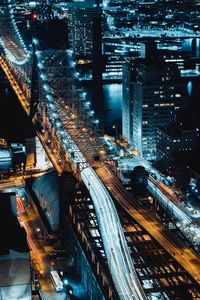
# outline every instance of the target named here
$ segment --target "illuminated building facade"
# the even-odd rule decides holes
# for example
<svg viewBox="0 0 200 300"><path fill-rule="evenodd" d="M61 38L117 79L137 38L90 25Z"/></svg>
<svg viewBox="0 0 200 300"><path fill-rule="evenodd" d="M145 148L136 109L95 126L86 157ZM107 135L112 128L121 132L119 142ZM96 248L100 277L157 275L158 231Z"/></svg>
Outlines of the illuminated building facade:
<svg viewBox="0 0 200 300"><path fill-rule="evenodd" d="M199 137L199 131L197 130L178 130L159 128L157 138L158 136L157 150L157 154L159 165L162 166L162 170L165 170L165 174L172 175L172 170L173 159L172 157L174 153L192 153L196 148L197 150L197 145Z"/></svg>
<svg viewBox="0 0 200 300"><path fill-rule="evenodd" d="M157 131L158 127L167 125L174 122L177 116L177 112L186 105L187 97L187 85L184 80L182 80L177 64L167 63L163 60L153 59L149 60L145 59L128 59L123 69L123 93L122 116L122 135L133 147L141 156L148 160L156 160Z"/></svg>
<svg viewBox="0 0 200 300"><path fill-rule="evenodd" d="M197 155L196 156L196 152L198 148L199 140L199 129L191 130L183 130L172 128L165 129L159 127L157 137L157 166L161 172L166 175L171 176L176 178L178 184L183 186L188 184L189 176L189 170L193 161Z"/></svg>
<svg viewBox="0 0 200 300"><path fill-rule="evenodd" d="M83 1L85 2L75 2L70 4L68 10L68 24L69 30L68 34L69 42L69 46L73 51L74 54L77 59L86 59L91 60L93 56L93 50L94 42L97 43L98 41L97 37L94 37L95 26L100 26L98 20L101 16L101 9L99 5L94 1L87 1L89 2Z"/></svg>

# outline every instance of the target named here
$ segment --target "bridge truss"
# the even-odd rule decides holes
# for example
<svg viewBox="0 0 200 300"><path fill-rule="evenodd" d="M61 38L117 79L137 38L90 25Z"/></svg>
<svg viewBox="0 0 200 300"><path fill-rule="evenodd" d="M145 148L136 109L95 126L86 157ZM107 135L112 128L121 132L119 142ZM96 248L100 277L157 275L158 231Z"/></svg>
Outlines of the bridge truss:
<svg viewBox="0 0 200 300"><path fill-rule="evenodd" d="M77 96L76 86L70 83L71 78L77 80L77 75L74 68L69 62L70 50L68 52L55 50L40 51L39 46L39 41L33 38L33 49L30 55L18 31L12 12L12 2L8 1L5 10L6 19L4 24L8 31L4 30L1 31L1 44L4 54L0 58L0 63L12 85L27 114L31 116L39 137L58 172L61 173L67 169L72 169L76 174L78 168L80 176L88 189L93 202L99 224L99 228L101 235L107 259L115 253L115 258L111 268L109 268L116 289L120 299L146 299L146 296L136 274L119 219L111 197L90 165L93 158L90 153L94 148L100 151L102 146L98 143L94 144L95 125L99 123L93 119L93 113L87 109L88 103L78 94ZM37 74L24 73L19 71L22 65L27 70L26 64L31 60L34 70ZM66 130L69 123L75 126L70 133ZM32 78L34 77L33 83L38 83L38 87L31 88ZM88 142L91 147L85 144L85 136L89 134L89 138ZM68 109L68 104L71 110L75 110L75 118ZM34 91L34 101L32 104L31 91ZM64 112L60 104L64 105L66 109ZM78 145L78 139L84 142ZM77 130L81 133L77 138ZM72 123L77 117L76 124ZM82 127L84 123L88 127ZM81 111L82 115L78 115ZM83 109L85 105L86 110Z"/></svg>
<svg viewBox="0 0 200 300"><path fill-rule="evenodd" d="M160 260L159 271L163 262L163 250L157 245L153 245L139 234L135 236L131 235L131 245L130 241L130 235L127 231L127 225L123 218L121 223L110 193L92 167L96 156L106 157L106 152L100 140L96 135L98 122L94 117L94 113L90 108L90 104L87 100L83 91L77 88L78 76L75 69L71 50L41 49L37 38L33 38L33 47L28 51L17 28L12 12L12 2L8 0L5 6L5 17L3 25L6 29L0 29L1 37L0 42L2 49L2 53L0 57L0 63L27 114L31 117L39 137L52 162L59 174L66 170L72 170L76 176L83 181L90 195L91 205L86 201L78 204L74 210L78 209L79 222L75 223L84 240L84 229L89 237L88 228L81 225L80 219L85 208L88 214L89 225L94 227L90 233L90 237L94 244L99 246L99 254L106 263L110 272L114 286L113 291L108 294L108 299L112 299L116 289L119 298L123 300L134 299L141 300L150 299L168 299L169 294L167 286L159 272L158 267L148 266L148 254L143 258L139 260L139 251L147 251L139 242L142 239L147 247L154 254L149 264L156 260ZM166 282L180 283L181 279L192 287L193 282L188 275L183 275L184 271L171 263L171 267L165 267L165 278L169 272L170 278ZM151 282L149 287L145 286L144 280ZM179 272L178 278L173 274L173 270ZM73 212L71 207L70 213L73 221ZM158 293L163 289L162 298ZM96 236L92 238L92 233L96 232ZM139 226L134 223L133 228ZM162 283L162 288L157 287ZM93 209L87 209L92 205Z"/></svg>

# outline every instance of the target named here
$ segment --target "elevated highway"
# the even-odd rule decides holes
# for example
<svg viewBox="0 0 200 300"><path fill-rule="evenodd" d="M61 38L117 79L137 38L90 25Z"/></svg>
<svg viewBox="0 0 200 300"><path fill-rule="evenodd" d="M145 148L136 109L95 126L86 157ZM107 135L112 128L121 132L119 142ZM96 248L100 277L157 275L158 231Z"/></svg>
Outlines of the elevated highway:
<svg viewBox="0 0 200 300"><path fill-rule="evenodd" d="M33 40L33 51L29 52L22 41L20 34L16 32L17 27L11 25L14 20L11 10L9 10L10 18L8 17L5 25L10 27L11 37L15 38L13 47L5 32L1 29L2 37L0 41L3 50L0 56L0 64L17 96L28 116L31 116L38 135L48 155L59 174L66 170L71 170L80 179L84 182L93 202L106 255L108 261L113 261L108 266L113 281L119 296L123 300L143 300L147 299L142 285L135 270L134 266L117 211L113 202L113 198L127 211L129 215L143 227L178 261L198 284L200 280L200 259L191 249L186 248L180 242L175 240L167 231L154 217L147 214L140 205L134 202L121 185L117 178L104 165L94 170L92 166L92 156L102 150L102 146L98 142L94 143L94 126L95 122L90 113L86 116L83 109L87 101L82 101L74 86L72 79L74 75L74 68L70 64L69 58L71 51L40 51L37 39ZM76 116L79 126L74 123L74 114L67 107L76 112ZM32 64L34 71L31 76L30 68L27 70L27 63ZM78 139L76 133L79 128L84 129ZM85 139L87 135L89 146L88 149ZM11 9L10 5L8 0L8 7ZM81 119L84 114L85 120ZM78 126L73 129L72 125ZM32 58L30 62L30 52Z"/></svg>

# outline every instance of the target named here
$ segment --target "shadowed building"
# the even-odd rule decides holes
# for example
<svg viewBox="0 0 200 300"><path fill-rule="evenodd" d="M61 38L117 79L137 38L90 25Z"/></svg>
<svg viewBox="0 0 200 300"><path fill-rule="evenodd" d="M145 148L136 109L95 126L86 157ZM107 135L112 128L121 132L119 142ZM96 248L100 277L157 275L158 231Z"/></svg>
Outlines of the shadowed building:
<svg viewBox="0 0 200 300"><path fill-rule="evenodd" d="M18 299L23 300L28 300L32 299L31 289L30 268L30 257L29 250L26 239L26 234L24 228L20 226L20 225L17 219L16 198L14 193L0 193L0 290L1 300L14 300Z"/></svg>
<svg viewBox="0 0 200 300"><path fill-rule="evenodd" d="M2 178L4 175L5 174L9 174L11 169L12 169L13 160L12 153L9 148L6 141L4 139L0 139L0 173Z"/></svg>
<svg viewBox="0 0 200 300"><path fill-rule="evenodd" d="M99 34L101 26L101 22L98 21L101 19L101 9L96 0L89 1L73 2L68 5L68 23L69 31L68 35L69 39L69 47L72 49L77 60L82 59L89 60L91 61L93 57L93 48L95 48L98 52L101 48L101 44L96 35L94 38L94 32ZM97 43L99 48L98 50L97 49Z"/></svg>
<svg viewBox="0 0 200 300"><path fill-rule="evenodd" d="M186 106L187 96L187 84L181 77L180 71L177 65L156 59L149 60L143 59L129 59L124 66L123 71L123 93L122 116L122 135L133 147L141 156L148 160L156 160L157 132L158 127L167 125L175 122L179 110Z"/></svg>
<svg viewBox="0 0 200 300"><path fill-rule="evenodd" d="M198 153L197 155L199 144L199 132L198 128L194 130L186 130L174 128L158 128L157 145L157 166L162 173L169 176L175 177L178 185L182 185L184 186L188 183L190 174L189 170L192 164L193 160L198 160Z"/></svg>

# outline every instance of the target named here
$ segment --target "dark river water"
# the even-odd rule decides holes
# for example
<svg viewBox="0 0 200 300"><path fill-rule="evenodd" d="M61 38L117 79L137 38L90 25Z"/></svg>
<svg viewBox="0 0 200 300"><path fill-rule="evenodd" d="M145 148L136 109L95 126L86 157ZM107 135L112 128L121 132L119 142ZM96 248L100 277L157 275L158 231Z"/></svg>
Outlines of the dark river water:
<svg viewBox="0 0 200 300"><path fill-rule="evenodd" d="M113 135L113 130L112 128L113 124L117 125L118 127L119 132L121 132L122 108L122 84L106 84L103 86L104 102L104 116L105 132Z"/></svg>
<svg viewBox="0 0 200 300"><path fill-rule="evenodd" d="M31 129L30 123L18 100L8 82L3 73L0 69L0 137L4 137L10 142L23 142L24 138L32 135L33 133Z"/></svg>
<svg viewBox="0 0 200 300"><path fill-rule="evenodd" d="M26 136L32 135L32 131L30 129L30 124L22 108L10 86L5 77L2 71L0 69L0 137L4 137L10 141L22 142ZM101 121L104 125L104 132L115 136L115 132L112 126L115 125L118 127L118 131L121 132L121 117L122 85L117 83L118 84L104 84L102 89L103 93L102 102L100 106L96 105L95 101L92 97L91 87L87 86L86 88L87 94L87 98L91 101L93 109L97 118L101 113L102 117Z"/></svg>
<svg viewBox="0 0 200 300"><path fill-rule="evenodd" d="M86 99L90 101L92 104L92 108L95 112L95 116L101 121L99 122L103 122L104 132L111 135L115 136L115 131L112 127L113 125L117 126L119 134L120 132L121 134L122 114L122 84L118 83L110 83L108 84L103 84L102 88L102 92L99 98L95 96L95 87L93 93L92 90L93 90L92 86L88 85L89 84L85 85L82 86L84 90L85 90L87 94ZM97 93L98 95L98 90Z"/></svg>

